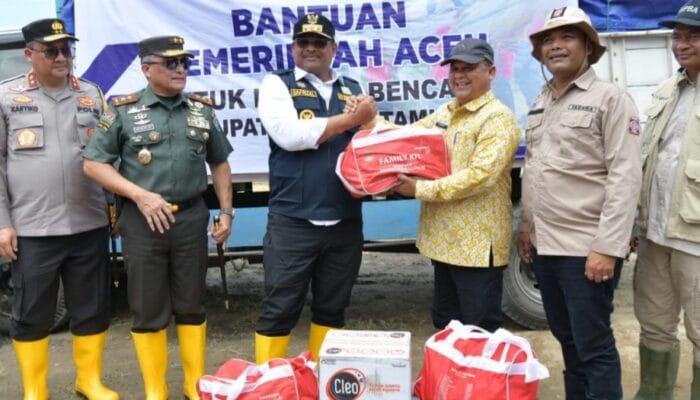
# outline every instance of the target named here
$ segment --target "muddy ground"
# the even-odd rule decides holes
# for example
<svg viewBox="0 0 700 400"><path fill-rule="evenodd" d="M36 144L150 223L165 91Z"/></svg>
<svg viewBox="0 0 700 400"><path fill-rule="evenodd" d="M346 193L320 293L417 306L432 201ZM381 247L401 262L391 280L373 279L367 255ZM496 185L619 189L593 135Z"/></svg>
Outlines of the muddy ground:
<svg viewBox="0 0 700 400"><path fill-rule="evenodd" d="M432 295L432 268L426 259L416 254L368 253L364 255L359 281L354 290L352 304L347 313L349 329L407 330L412 332L413 374L415 379L422 363L422 345L434 331L428 314ZM241 271L235 271L232 264L228 269L229 291L232 295L230 312L224 309L220 294L219 269L209 269L208 281L211 295L208 300L209 326L207 349L207 373L213 373L227 358L253 359L253 333L257 314L262 297L262 267L258 264L245 266ZM140 399L144 398L140 373L129 331L130 319L123 297L116 299L113 318L104 357L104 382L121 393L122 399ZM614 326L622 361L625 398L632 398L638 384L638 325L632 310L632 261L626 264L616 297L616 310L614 314ZM540 399L563 399L562 363L558 344L548 331L528 331L508 321L505 327L528 339L550 372L551 377L540 384L539 395ZM78 399L73 390L74 370L71 353L71 335L67 332L51 335L49 383L51 400ZM0 337L0 399L21 399L21 379L10 341L7 337ZM182 372L174 329L169 330L169 360L168 383L172 399L180 399ZM686 339L682 341L681 367L675 395L680 399L688 399L691 376L691 349ZM291 342L290 354L298 354L306 347L309 316L306 309ZM681 328L681 336L686 332Z"/></svg>

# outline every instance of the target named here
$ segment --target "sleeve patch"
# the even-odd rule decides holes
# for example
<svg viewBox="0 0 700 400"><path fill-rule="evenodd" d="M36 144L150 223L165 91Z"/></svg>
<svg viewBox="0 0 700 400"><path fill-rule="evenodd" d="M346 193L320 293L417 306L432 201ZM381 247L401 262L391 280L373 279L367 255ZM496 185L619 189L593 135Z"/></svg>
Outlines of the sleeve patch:
<svg viewBox="0 0 700 400"><path fill-rule="evenodd" d="M638 136L640 133L640 121L638 117L631 117L629 121L628 128L628 133L631 135Z"/></svg>
<svg viewBox="0 0 700 400"><path fill-rule="evenodd" d="M98 127L104 131L106 133L113 123L115 119L116 115L113 111L106 111L102 114L98 123Z"/></svg>

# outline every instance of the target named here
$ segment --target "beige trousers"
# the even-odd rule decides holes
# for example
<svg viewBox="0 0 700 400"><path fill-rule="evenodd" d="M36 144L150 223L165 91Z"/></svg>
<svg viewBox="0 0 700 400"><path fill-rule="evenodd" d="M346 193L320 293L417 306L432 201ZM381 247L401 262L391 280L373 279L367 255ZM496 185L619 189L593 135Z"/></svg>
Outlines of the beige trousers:
<svg viewBox="0 0 700 400"><path fill-rule="evenodd" d="M700 367L700 258L665 246L661 246L649 240L640 238L634 275L634 309L641 328L640 343L646 347L656 351L669 351L679 341L677 335L681 309L683 311L685 328L687 336L694 345L694 364Z"/></svg>

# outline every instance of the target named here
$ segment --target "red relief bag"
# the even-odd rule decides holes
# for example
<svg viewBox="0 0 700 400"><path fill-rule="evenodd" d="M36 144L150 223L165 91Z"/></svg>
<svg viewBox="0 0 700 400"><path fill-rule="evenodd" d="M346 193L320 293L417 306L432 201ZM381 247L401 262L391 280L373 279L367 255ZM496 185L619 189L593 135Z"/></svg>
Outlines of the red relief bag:
<svg viewBox="0 0 700 400"><path fill-rule="evenodd" d="M472 325L463 325L457 321L451 321L447 328L428 339L424 349L424 364L414 387L414 395L423 400L449 400L453 399L476 400L537 400L538 381L550 377L547 368L538 361L526 339L516 336L504 329L500 329L493 333Z"/></svg>
<svg viewBox="0 0 700 400"><path fill-rule="evenodd" d="M288 359L273 359L261 365L257 365L248 361L237 359L230 359L221 366L214 375L204 375L198 380L197 389L200 400L254 400L273 399L296 400L316 400L318 396L318 380L315 371L315 363L310 360L310 353L306 351L299 356Z"/></svg>
<svg viewBox="0 0 700 400"><path fill-rule="evenodd" d="M338 158L336 166L336 173L352 196L358 198L387 191L399 182L397 177L399 173L418 176L429 179L437 179L450 174L450 164L448 152L442 130L417 127L401 127L370 130L363 130L355 134L352 140Z"/></svg>

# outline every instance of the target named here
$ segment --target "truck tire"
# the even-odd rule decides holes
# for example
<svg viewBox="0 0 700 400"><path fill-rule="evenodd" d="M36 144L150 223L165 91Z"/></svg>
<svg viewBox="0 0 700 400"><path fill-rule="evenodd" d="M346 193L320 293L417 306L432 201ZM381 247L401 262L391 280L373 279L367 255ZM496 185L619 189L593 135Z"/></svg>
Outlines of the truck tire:
<svg viewBox="0 0 700 400"><path fill-rule="evenodd" d="M1 259L0 266L0 333L8 334L10 330L10 323L13 300L13 296L10 269L10 263ZM53 333L58 332L63 330L68 326L69 316L66 306L62 281L59 286L56 309L53 325L49 332Z"/></svg>
<svg viewBox="0 0 700 400"><path fill-rule="evenodd" d="M540 294L532 265L520 259L517 253L517 225L520 213L520 206L515 203L513 215L514 226L510 262L504 273L503 280L503 287L502 310L505 315L518 324L526 328L538 330L547 328L548 326Z"/></svg>

